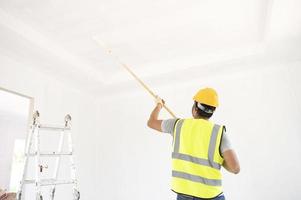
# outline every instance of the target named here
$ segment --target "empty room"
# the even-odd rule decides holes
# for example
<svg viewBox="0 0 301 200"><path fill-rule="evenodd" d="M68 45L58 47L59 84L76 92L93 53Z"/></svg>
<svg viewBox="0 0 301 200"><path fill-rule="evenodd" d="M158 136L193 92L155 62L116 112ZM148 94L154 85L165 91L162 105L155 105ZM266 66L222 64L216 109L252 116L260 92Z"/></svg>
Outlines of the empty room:
<svg viewBox="0 0 301 200"><path fill-rule="evenodd" d="M186 1L152 0L76 0L72 1L62 0L0 0L0 200L209 200L270 200L301 199L299 192L301 184L301 85L301 0L192 0Z"/></svg>

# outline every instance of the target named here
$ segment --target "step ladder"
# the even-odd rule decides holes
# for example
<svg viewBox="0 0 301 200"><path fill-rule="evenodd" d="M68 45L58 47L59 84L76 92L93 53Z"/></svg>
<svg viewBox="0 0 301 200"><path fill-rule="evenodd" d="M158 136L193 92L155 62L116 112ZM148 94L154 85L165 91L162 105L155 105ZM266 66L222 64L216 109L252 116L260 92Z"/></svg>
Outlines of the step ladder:
<svg viewBox="0 0 301 200"><path fill-rule="evenodd" d="M33 116L33 122L28 136L26 140L25 157L25 161L22 178L17 196L17 200L25 200L25 184L35 184L36 196L36 200L43 200L42 192L41 191L41 187L46 186L50 186L50 199L54 200L56 187L58 185L67 185L65 184L73 185L73 200L80 200L80 193L78 189L77 181L76 176L76 169L73 157L73 146L71 132L71 116L66 114L65 118L64 125L60 126L48 125L40 124L39 119L40 115L38 111L36 111ZM57 151L50 152L46 152L40 151L40 135L43 131L52 132L60 134L58 146ZM40 157L55 157L55 163L53 177L49 179L41 179L41 175L44 168L48 168L48 166L43 166L41 163ZM68 156L70 160L71 180L58 180L58 173L61 161L62 156ZM35 179L27 179L28 165L30 156L31 157L35 158L35 164L36 168L34 168L35 172ZM64 141L65 135L69 136L68 137L68 152L62 152Z"/></svg>

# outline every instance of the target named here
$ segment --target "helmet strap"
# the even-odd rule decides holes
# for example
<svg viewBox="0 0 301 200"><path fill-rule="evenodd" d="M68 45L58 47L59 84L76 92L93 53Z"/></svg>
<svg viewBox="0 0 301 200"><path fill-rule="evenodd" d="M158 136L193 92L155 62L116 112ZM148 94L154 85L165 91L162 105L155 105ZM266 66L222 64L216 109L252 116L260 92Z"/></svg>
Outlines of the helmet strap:
<svg viewBox="0 0 301 200"><path fill-rule="evenodd" d="M197 106L198 108L206 113L211 114L215 113L214 112L213 110L202 105L201 103L197 102Z"/></svg>

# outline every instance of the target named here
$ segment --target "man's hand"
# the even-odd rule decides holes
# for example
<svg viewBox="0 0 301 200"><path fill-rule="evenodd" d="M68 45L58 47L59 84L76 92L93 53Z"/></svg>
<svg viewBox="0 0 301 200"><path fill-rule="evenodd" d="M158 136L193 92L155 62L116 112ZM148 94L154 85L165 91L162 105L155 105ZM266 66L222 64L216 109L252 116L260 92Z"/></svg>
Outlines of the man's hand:
<svg viewBox="0 0 301 200"><path fill-rule="evenodd" d="M163 106L164 106L165 102L163 99L162 99L157 95L155 99L156 106L160 108L161 110Z"/></svg>

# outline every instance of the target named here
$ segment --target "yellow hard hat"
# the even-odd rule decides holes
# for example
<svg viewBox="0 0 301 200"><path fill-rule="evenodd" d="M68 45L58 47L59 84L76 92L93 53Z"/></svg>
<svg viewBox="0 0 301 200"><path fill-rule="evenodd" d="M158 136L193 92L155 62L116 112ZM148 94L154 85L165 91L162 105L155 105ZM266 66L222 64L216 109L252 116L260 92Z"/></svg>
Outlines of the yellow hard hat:
<svg viewBox="0 0 301 200"><path fill-rule="evenodd" d="M214 89L210 88L206 88L199 90L193 98L193 100L199 103L205 104L214 107L218 107L219 104L218 99L218 95L216 91Z"/></svg>

